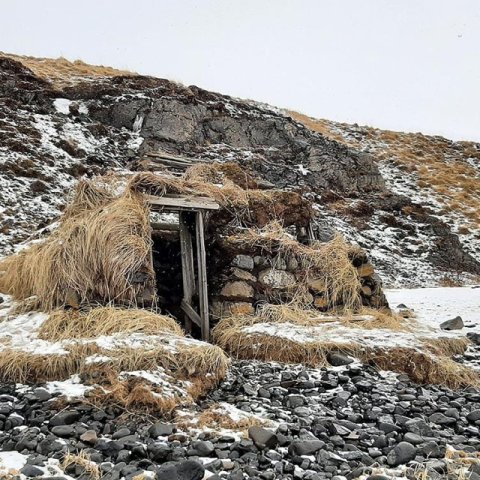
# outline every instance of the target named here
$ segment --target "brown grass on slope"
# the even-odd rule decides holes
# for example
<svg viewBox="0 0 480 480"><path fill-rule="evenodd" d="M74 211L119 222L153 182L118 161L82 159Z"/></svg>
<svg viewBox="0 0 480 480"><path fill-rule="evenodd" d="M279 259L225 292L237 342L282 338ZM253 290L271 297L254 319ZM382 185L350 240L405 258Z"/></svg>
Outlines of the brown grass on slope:
<svg viewBox="0 0 480 480"><path fill-rule="evenodd" d="M5 57L20 62L26 67L33 71L34 74L43 79L51 82L55 87L60 88L74 84L79 81L93 78L119 76L136 76L137 74L129 71L116 69L115 68L88 64L80 60L70 61L62 57L56 58L39 58L35 57L18 55L0 52L0 57Z"/></svg>
<svg viewBox="0 0 480 480"><path fill-rule="evenodd" d="M414 133L397 132L364 126L356 128L364 135L349 135L353 125L312 118L298 112L288 111L289 115L310 129L338 142L360 150L367 146L377 159L395 163L399 168L416 175L418 187L431 188L436 194L437 198L444 206L444 213L459 211L466 217L467 222L461 229L467 234L469 229L476 230L480 229L480 172L468 160L479 162L480 158L480 144L473 142L452 142L445 138Z"/></svg>

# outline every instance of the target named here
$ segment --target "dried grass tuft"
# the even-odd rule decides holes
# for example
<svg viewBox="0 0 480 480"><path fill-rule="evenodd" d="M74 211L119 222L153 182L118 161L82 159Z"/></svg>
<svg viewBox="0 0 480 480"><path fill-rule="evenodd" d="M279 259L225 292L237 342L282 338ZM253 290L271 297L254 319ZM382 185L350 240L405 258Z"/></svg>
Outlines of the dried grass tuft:
<svg viewBox="0 0 480 480"><path fill-rule="evenodd" d="M52 83L55 87L60 88L71 85L86 79L101 77L124 76L134 76L138 74L124 70L119 70L111 67L87 64L81 60L70 61L62 57L56 58L40 58L29 56L17 55L0 52L0 56L9 58L18 61L28 68L32 70L35 75Z"/></svg>
<svg viewBox="0 0 480 480"><path fill-rule="evenodd" d="M185 402L181 398L162 395L161 388L153 385L143 379L136 377L130 377L124 380L118 380L118 378L112 378L110 383L106 388L98 387L89 393L88 400L93 404L100 407L114 406L122 410L145 413L151 415L155 415L170 416L177 406Z"/></svg>
<svg viewBox="0 0 480 480"><path fill-rule="evenodd" d="M77 183L72 199L65 210L64 214L64 218L73 217L83 213L87 210L92 210L96 208L105 206L109 203L114 200L115 196L108 182L102 182L101 179L106 177L102 177L95 182L83 179Z"/></svg>
<svg viewBox="0 0 480 480"><path fill-rule="evenodd" d="M369 361L378 367L378 368L406 374L415 382L421 384L431 384L444 385L452 389L457 389L472 386L476 387L480 386L480 378L478 373L460 364L445 356L437 355L427 352L424 353L412 348L397 347L386 350L371 350L365 353L361 357L363 361Z"/></svg>
<svg viewBox="0 0 480 480"><path fill-rule="evenodd" d="M228 370L230 361L221 348L214 345L194 345L192 346L179 346L179 352L177 358L178 363L181 369L181 373L187 377L193 377L197 376L206 377L210 377L217 380L224 378Z"/></svg>
<svg viewBox="0 0 480 480"><path fill-rule="evenodd" d="M405 332L414 331L417 323L411 319L410 320L388 309L375 309L366 307L362 307L354 314L350 312L340 317L341 323L346 326L356 328L360 328L368 330L375 329L384 329L396 332Z"/></svg>
<svg viewBox="0 0 480 480"><path fill-rule="evenodd" d="M253 426L260 426L267 427L272 424L267 420L262 419L252 415L249 415L237 420L232 419L219 404L213 404L205 410L203 410L197 418L193 422L181 417L177 418L176 422L179 427L183 429L198 428L207 428L215 430L224 430L226 429L238 432L242 432L246 435L248 429Z"/></svg>
<svg viewBox="0 0 480 480"><path fill-rule="evenodd" d="M93 480L100 480L101 476L101 471L99 466L94 462L90 459L90 455L86 451L80 450L78 454L68 453L66 454L62 462L61 466L64 471L70 467L75 466L81 467L89 478Z"/></svg>
<svg viewBox="0 0 480 480"><path fill-rule="evenodd" d="M39 338L52 341L76 338L93 338L103 335L110 335L121 332L126 333L143 333L149 335L154 335L164 333L171 333L178 336L184 336L183 331L173 318L143 309L124 309L116 307L96 307L85 313L80 311L58 309L52 312L49 318L42 325L39 330Z"/></svg>
<svg viewBox="0 0 480 480"><path fill-rule="evenodd" d="M452 337L448 338L435 338L437 339L427 338L421 339L421 341L428 351L436 355L450 357L463 354L467 348L471 343L469 339L465 337Z"/></svg>
<svg viewBox="0 0 480 480"><path fill-rule="evenodd" d="M55 380L63 380L80 371L86 357L98 353L99 349L96 345L86 344L74 344L67 347L67 352L63 354L38 354L12 349L6 349L1 351L0 358L0 377L1 381L11 383L38 383Z"/></svg>

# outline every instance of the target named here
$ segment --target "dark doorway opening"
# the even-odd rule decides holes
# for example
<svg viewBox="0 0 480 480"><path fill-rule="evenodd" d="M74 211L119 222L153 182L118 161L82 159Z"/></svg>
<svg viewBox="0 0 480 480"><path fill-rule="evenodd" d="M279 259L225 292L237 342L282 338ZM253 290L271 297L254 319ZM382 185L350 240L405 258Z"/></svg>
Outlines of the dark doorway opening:
<svg viewBox="0 0 480 480"><path fill-rule="evenodd" d="M157 291L159 297L158 305L179 319L183 317L187 333L193 333L199 330L202 340L208 341L210 336L205 237L205 213L210 210L218 210L219 205L210 198L179 195L159 196L150 196L148 200L152 214L151 218L153 247L151 264L156 273Z"/></svg>

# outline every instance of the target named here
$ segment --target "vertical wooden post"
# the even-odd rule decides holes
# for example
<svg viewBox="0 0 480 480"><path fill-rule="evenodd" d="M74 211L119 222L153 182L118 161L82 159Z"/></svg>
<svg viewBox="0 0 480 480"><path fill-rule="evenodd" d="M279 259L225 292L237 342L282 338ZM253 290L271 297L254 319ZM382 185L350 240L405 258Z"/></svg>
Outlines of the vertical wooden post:
<svg viewBox="0 0 480 480"><path fill-rule="evenodd" d="M201 330L202 336L202 340L207 341L209 340L209 322L208 299L207 274L206 273L206 254L204 232L204 224L202 211L196 211L196 236L197 250L198 272L198 288L199 302L200 316L202 320Z"/></svg>
<svg viewBox="0 0 480 480"><path fill-rule="evenodd" d="M187 214L184 212L179 212L179 227L181 251L182 274L183 284L183 300L186 304L191 306L192 298L195 291L195 283L194 262L192 242L192 236L188 228L188 223ZM187 333L192 333L192 322L188 314L185 314L185 326Z"/></svg>

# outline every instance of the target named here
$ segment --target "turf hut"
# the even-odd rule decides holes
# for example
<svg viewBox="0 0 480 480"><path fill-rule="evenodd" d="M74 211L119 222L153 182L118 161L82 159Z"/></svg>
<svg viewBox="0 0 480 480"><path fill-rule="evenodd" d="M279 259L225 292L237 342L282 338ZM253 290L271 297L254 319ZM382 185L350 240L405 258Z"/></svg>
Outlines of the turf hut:
<svg viewBox="0 0 480 480"><path fill-rule="evenodd" d="M256 180L237 164L195 164L182 174L142 172L131 176L104 177L80 182L56 229L46 238L1 262L0 290L31 307L47 311L60 307L76 309L91 305L135 306L169 313L183 323L187 330L204 339L209 339L210 322L237 312L252 314L259 304L292 302L321 310L341 307L354 310L362 305L381 307L386 305L379 283L363 251L346 243L339 237L328 243L318 243L312 235L314 212L310 203L299 192L276 190Z"/></svg>

